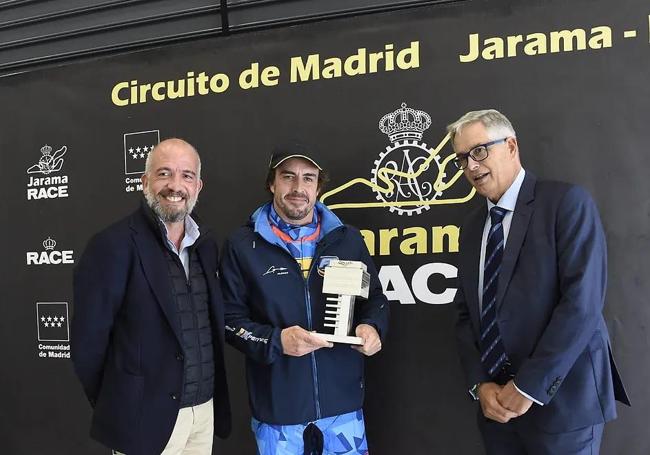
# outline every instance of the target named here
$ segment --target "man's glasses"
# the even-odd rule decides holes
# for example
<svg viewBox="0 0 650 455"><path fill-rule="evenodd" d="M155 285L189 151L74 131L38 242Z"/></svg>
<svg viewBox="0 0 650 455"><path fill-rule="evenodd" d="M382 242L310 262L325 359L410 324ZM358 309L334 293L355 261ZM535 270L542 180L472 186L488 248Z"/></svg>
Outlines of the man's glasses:
<svg viewBox="0 0 650 455"><path fill-rule="evenodd" d="M485 160L488 156L488 147L497 144L504 142L508 139L508 137L496 140L487 143L481 144L475 147L468 152L462 153L457 154L453 161L454 164L458 169L463 170L467 168L468 164L468 157L470 157L475 161L481 161Z"/></svg>

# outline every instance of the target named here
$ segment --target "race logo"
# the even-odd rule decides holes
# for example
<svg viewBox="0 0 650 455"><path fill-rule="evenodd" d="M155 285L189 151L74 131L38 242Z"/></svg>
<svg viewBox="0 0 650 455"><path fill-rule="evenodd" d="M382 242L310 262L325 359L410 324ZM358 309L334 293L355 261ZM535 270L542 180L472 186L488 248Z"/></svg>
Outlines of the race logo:
<svg viewBox="0 0 650 455"><path fill-rule="evenodd" d="M407 107L406 103L402 103L401 108L384 116L379 123L379 129L388 136L391 143L374 163L372 183L377 184L379 173L390 182L392 189L387 192L383 192L373 187L377 200L385 202L394 202L418 200L423 202L434 199L442 195L442 191L435 191L433 184L440 170L440 157L432 153L427 144L421 141L424 131L431 126L431 117L425 112ZM400 207L396 205L389 205L389 210L400 215L408 215L419 214L424 210L428 210L430 205L417 205Z"/></svg>
<svg viewBox="0 0 650 455"><path fill-rule="evenodd" d="M54 152L52 147L48 145L44 145L40 150L41 156L38 161L27 169L27 174L30 175L27 185L27 200L50 199L68 197L68 175L50 175L58 173L62 170L64 162L64 156L67 151L67 146L63 146Z"/></svg>
<svg viewBox="0 0 650 455"><path fill-rule="evenodd" d="M448 262L459 249L460 228L457 219L444 219L449 210L427 217L421 215L435 205L463 204L472 199L477 191L463 178L463 172L452 165L455 154L450 143L450 135L445 133L436 147L429 147L423 140L424 133L435 123L427 112L409 107L403 102L399 108L382 116L378 125L380 131L387 135L390 144L374 158L374 165L369 169L370 177L355 177L323 194L320 199L330 210L386 208L396 216L406 216L399 220L382 216L381 226L370 226L360 231L370 256L381 259L378 275L384 294L389 301L407 305L421 303L434 305L451 303L457 291L456 285L457 271L455 264ZM444 130L445 120L437 119L437 128ZM432 218L439 224L431 225Z"/></svg>
<svg viewBox="0 0 650 455"><path fill-rule="evenodd" d="M125 175L137 175L137 177L126 177L125 182L125 192L131 192L142 191L142 185L140 177L144 173L147 156L160 141L160 133L158 129L124 134L124 153Z"/></svg>
<svg viewBox="0 0 650 455"><path fill-rule="evenodd" d="M52 146L46 145L41 148L41 156L38 161L38 162L27 169L27 174L41 174L48 175L53 172L57 172L61 170L64 162L63 157L67 151L67 146L64 146L57 150L56 152L52 153Z"/></svg>
<svg viewBox="0 0 650 455"><path fill-rule="evenodd" d="M450 135L446 135L434 149L422 142L423 134L432 124L431 116L426 112L408 107L406 103L402 103L400 108L383 116L379 122L379 129L388 136L391 143L374 162L370 180L361 177L353 179L323 194L320 199L323 204L328 199L357 185L363 185L371 189L377 202L344 202L326 203L330 209L384 207L399 215L419 215L433 205L452 204L461 204L470 200L475 195L475 189L471 188L467 194L460 194L452 188L463 174L461 170L455 169L451 163L455 156L453 152L443 157L442 152L449 141ZM454 171L447 172L448 167Z"/></svg>
<svg viewBox="0 0 650 455"><path fill-rule="evenodd" d="M38 346L39 351L38 356L41 358L70 358L69 337L69 327L68 302L37 302L37 308Z"/></svg>
<svg viewBox="0 0 650 455"><path fill-rule="evenodd" d="M56 249L57 242L50 237L49 237L42 242L43 247L43 251L28 251L26 254L26 261L27 265L51 265L72 264L74 263L73 250L66 250L60 251Z"/></svg>

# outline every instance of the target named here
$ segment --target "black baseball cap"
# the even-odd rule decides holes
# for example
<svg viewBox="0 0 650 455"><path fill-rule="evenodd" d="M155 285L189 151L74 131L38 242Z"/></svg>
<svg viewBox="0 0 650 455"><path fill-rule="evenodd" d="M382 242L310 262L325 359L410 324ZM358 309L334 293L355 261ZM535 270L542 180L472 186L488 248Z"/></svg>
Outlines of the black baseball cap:
<svg viewBox="0 0 650 455"><path fill-rule="evenodd" d="M321 171L324 170L319 163L318 155L314 148L306 146L307 145L297 142L289 142L287 143L275 146L272 153L269 164L269 169L275 169L283 162L291 158L301 158L309 161Z"/></svg>

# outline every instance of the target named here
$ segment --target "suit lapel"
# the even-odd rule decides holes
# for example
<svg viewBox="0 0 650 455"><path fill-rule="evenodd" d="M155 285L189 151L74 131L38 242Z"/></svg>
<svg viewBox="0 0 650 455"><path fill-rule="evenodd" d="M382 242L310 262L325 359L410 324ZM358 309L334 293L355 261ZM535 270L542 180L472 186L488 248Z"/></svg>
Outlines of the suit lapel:
<svg viewBox="0 0 650 455"><path fill-rule="evenodd" d="M149 283L150 287L179 342L182 343L180 324L175 303L167 266L167 259L161 247L160 242L141 208L134 218L134 223L132 224L133 236L141 261L145 277Z"/></svg>
<svg viewBox="0 0 650 455"><path fill-rule="evenodd" d="M464 252L461 256L462 260L462 270L467 271L463 281L463 288L468 309L475 327L480 327L479 315L478 310L479 306L478 299L478 286L479 266L482 236L487 213L484 203L472 213L464 224L465 233L462 247Z"/></svg>
<svg viewBox="0 0 650 455"><path fill-rule="evenodd" d="M512 219L500 270L496 300L498 308L501 304L510 281L525 237L534 208L533 203L536 178L532 173L526 172L526 174L519 193L514 213Z"/></svg>

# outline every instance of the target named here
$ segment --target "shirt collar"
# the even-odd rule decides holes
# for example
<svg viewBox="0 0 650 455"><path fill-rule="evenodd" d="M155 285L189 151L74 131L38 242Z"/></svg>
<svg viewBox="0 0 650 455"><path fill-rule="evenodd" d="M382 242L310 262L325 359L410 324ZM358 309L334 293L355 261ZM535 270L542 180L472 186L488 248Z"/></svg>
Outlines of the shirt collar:
<svg viewBox="0 0 650 455"><path fill-rule="evenodd" d="M184 224L184 237L181 243L181 249L188 246L193 245L200 236L200 231L198 225L189 215L185 217ZM168 243L173 246L173 243L169 239L169 234L165 223L159 218L160 224L163 226L165 237Z"/></svg>
<svg viewBox="0 0 650 455"><path fill-rule="evenodd" d="M490 209L496 205L509 211L514 212L516 205L517 200L525 175L525 171L522 166L517 176L511 185L508 189L502 196L496 204L492 203L488 198L487 203L488 213Z"/></svg>

